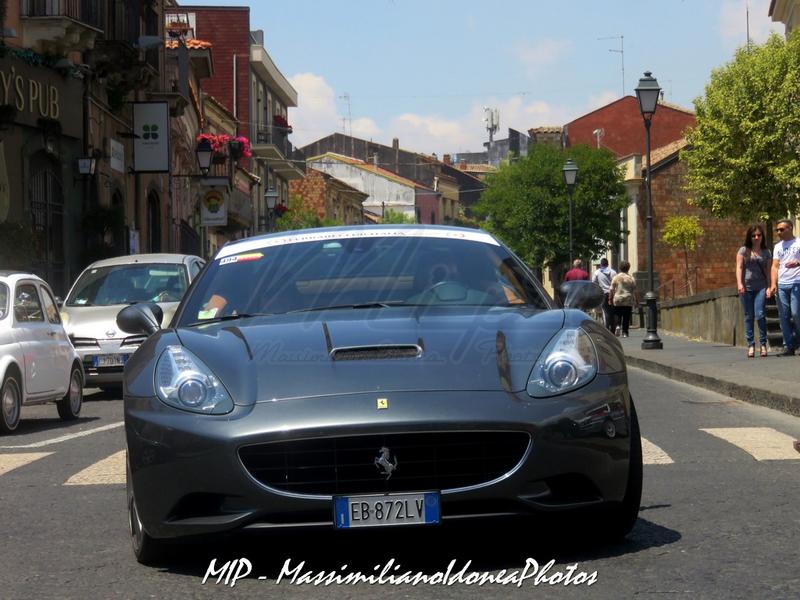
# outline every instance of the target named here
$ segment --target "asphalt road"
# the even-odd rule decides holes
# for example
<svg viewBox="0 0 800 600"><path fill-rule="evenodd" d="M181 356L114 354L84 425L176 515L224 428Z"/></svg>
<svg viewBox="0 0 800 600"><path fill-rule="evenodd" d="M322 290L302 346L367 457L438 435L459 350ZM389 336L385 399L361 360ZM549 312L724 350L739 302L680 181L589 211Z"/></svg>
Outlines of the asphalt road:
<svg viewBox="0 0 800 600"><path fill-rule="evenodd" d="M19 431L0 440L0 598L182 598L186 597L387 598L541 597L594 598L797 598L800 587L800 455L791 448L790 440L800 438L800 419L631 369L631 383L645 442L645 483L640 518L627 542L609 547L586 541L582 533L551 519L526 524L512 523L422 530L237 536L198 547L176 549L168 567L152 568L139 565L131 553L125 511L124 450L121 401L98 392L87 399L80 421L67 427L58 420L54 405L25 409ZM434 575L455 559L454 574L467 566L467 572L529 571L554 559L548 578L577 564L572 576L596 573L593 585L535 584L534 576L516 585L293 585L290 577L275 583L287 559L294 568L304 561L302 572L360 572L370 575L393 559L397 575L407 571ZM202 581L212 558L218 565L235 558L247 558L253 571L234 586Z"/></svg>

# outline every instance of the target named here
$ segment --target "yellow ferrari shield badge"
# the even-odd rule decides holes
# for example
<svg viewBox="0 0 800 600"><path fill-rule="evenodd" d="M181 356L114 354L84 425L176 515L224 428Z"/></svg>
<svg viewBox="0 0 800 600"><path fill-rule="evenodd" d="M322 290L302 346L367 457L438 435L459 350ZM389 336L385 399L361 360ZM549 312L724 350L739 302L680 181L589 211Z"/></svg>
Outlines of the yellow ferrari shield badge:
<svg viewBox="0 0 800 600"><path fill-rule="evenodd" d="M379 398L376 400L377 408L377 409L381 410L382 409L388 409L389 405L388 399L386 398Z"/></svg>

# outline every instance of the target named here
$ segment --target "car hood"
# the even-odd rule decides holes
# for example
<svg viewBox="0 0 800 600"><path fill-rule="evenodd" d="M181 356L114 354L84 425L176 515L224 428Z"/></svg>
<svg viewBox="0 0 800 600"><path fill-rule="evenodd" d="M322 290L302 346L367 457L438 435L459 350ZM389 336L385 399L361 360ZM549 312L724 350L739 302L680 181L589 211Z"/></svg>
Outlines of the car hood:
<svg viewBox="0 0 800 600"><path fill-rule="evenodd" d="M129 337L127 333L120 331L116 323L116 318L119 312L128 305L96 306L63 306L61 310L61 317L66 331L70 336L99 339L109 339ZM163 324L166 326L171 320L179 304L175 302L168 303L158 303L164 314Z"/></svg>
<svg viewBox="0 0 800 600"><path fill-rule="evenodd" d="M402 308L347 311L341 310L230 321L177 330L181 342L207 365L229 388L251 398L233 398L237 403L352 393L406 391L522 391L525 387L534 362L553 335L563 326L564 314L562 310L481 309L458 312L451 308L418 310Z"/></svg>

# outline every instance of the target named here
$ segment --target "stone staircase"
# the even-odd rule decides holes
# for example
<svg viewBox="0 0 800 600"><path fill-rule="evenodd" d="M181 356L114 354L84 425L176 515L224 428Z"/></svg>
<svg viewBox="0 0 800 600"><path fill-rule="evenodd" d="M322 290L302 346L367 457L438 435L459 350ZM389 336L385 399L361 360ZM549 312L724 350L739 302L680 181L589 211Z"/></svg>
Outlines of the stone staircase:
<svg viewBox="0 0 800 600"><path fill-rule="evenodd" d="M769 298L766 303L766 308L767 330L768 334L767 336L769 347L775 350L781 350L783 347L783 339L781 331L777 304L775 298Z"/></svg>

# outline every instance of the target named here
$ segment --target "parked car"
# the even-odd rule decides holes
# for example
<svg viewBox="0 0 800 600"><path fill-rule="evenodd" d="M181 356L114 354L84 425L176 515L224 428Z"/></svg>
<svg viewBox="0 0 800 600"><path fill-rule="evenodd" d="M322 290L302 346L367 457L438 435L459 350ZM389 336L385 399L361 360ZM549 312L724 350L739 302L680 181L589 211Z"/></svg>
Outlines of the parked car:
<svg viewBox="0 0 800 600"><path fill-rule="evenodd" d="M134 552L140 563L155 560L169 539L230 531L319 526L340 530L387 526L433 526L444 521L592 509L588 522L608 540L627 535L637 519L642 487L642 459L640 435L620 341L581 310L599 306L603 291L592 282L569 282L562 287L567 308L558 307L519 259L490 233L452 227L372 226L318 229L261 236L226 244L209 264L180 305L169 329L159 329L159 311L141 303L121 310L116 322L131 335L150 335L126 366L124 408L126 426L128 511Z"/></svg>
<svg viewBox="0 0 800 600"><path fill-rule="evenodd" d="M197 256L173 254L139 254L97 261L84 270L72 286L61 309L65 328L83 363L87 387L115 388L122 385L122 373L127 360L145 339L142 335L128 336L118 330L115 319L122 305L138 302L155 302L160 306L168 323L191 282L203 268L205 261Z"/></svg>
<svg viewBox="0 0 800 600"><path fill-rule="evenodd" d="M65 421L78 418L82 404L83 372L80 358L71 344L63 327L52 291L44 281L34 274L6 271L0 271L0 371L2 375L0 433L9 433L16 429L20 421L22 406L56 401L59 416Z"/></svg>

